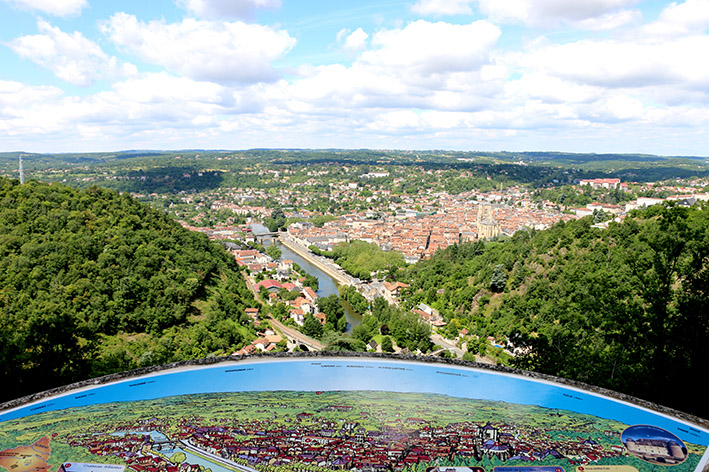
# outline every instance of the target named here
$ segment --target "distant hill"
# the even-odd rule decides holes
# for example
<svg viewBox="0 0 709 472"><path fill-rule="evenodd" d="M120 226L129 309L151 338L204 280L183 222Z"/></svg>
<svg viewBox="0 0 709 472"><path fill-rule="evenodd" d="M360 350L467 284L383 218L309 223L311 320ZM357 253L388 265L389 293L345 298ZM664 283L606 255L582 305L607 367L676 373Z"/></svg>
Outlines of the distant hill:
<svg viewBox="0 0 709 472"><path fill-rule="evenodd" d="M212 353L225 354L248 343L256 335L243 308L257 304L246 287L236 264L223 247L209 241L206 236L188 231L162 213L125 195L94 187L81 191L62 185L31 182L21 185L15 180L0 178L0 377L3 387L0 399L7 399L83 378L152 364L205 356Z"/></svg>
<svg viewBox="0 0 709 472"><path fill-rule="evenodd" d="M521 231L505 240L454 245L411 267L405 280L411 284L410 294L404 297L412 307L423 302L440 311L448 323L449 337L455 337L464 327L472 336L468 345L475 353L486 345L488 335L516 350L517 356L509 361L517 367L574 379L634 395L708 418L709 414L703 392L697 387L705 376L709 354L709 206L685 208L656 206L629 215L622 223L611 223L608 229L593 228L592 217L558 224L545 231Z"/></svg>
<svg viewBox="0 0 709 472"><path fill-rule="evenodd" d="M568 183L578 179L612 176L627 181L645 182L678 178L706 177L709 173L709 158L693 156L657 156L644 154L537 152L409 151L387 150L301 150L253 149L241 151L208 150L157 151L141 150L95 153L40 154L13 152L0 152L0 175L17 178L18 158L22 153L26 178L35 178L44 181L56 181L83 188L94 185L138 193L160 193L195 192L223 187L251 187L258 183L259 177L243 171L256 166L268 166L271 170L286 166L319 165L367 166L421 166L429 170L471 171L482 176L503 176L512 183L530 185L536 187Z"/></svg>

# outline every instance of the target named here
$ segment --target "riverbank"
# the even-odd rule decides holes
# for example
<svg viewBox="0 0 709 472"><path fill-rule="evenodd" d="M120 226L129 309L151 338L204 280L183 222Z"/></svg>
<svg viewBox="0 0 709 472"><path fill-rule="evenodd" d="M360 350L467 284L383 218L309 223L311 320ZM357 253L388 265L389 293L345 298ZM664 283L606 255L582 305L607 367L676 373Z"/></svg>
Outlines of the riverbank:
<svg viewBox="0 0 709 472"><path fill-rule="evenodd" d="M343 274L337 273L340 269L328 260L318 261L314 260L311 252L296 241L290 241L288 246L282 243L281 239L268 232L267 228L261 224L252 222L250 226L255 236L268 235L262 242L265 247L275 245L282 253L281 260L291 260L299 266L301 270L317 278L318 282L317 296L322 298L332 295L339 295L338 287L345 279ZM362 322L362 316L354 312L348 304L343 303L347 324L347 333L351 333L354 328ZM288 236L286 232L278 235ZM334 266L328 270L328 266Z"/></svg>
<svg viewBox="0 0 709 472"><path fill-rule="evenodd" d="M340 285L356 285L360 281L344 272L344 270L335 267L335 264L320 256L316 256L306 247L295 241L286 233L279 233L279 242L298 255L330 276Z"/></svg>

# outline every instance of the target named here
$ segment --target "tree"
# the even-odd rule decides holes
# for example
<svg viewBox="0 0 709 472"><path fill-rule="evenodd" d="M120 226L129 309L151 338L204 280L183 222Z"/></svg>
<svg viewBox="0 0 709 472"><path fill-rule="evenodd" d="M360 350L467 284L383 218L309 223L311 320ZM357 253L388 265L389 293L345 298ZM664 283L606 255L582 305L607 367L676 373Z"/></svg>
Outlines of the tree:
<svg viewBox="0 0 709 472"><path fill-rule="evenodd" d="M320 321L311 314L307 314L304 321L303 329L303 333L310 337L318 339L322 336L323 332L323 327Z"/></svg>
<svg viewBox="0 0 709 472"><path fill-rule="evenodd" d="M464 353L462 359L463 361L476 362L477 360L475 354L471 352L468 351Z"/></svg>
<svg viewBox="0 0 709 472"><path fill-rule="evenodd" d="M470 354L473 356L473 360L475 360L475 355L485 356L487 349L487 340L478 337L468 339L467 343L466 354Z"/></svg>
<svg viewBox="0 0 709 472"><path fill-rule="evenodd" d="M504 264L498 264L494 267L492 276L490 282L490 290L497 293L503 292L506 285L507 277Z"/></svg>
<svg viewBox="0 0 709 472"><path fill-rule="evenodd" d="M326 315L327 322L331 324L334 329L340 332L344 332L346 329L347 320L346 322L345 312L339 297L335 294L328 295L330 296L319 298L317 304L319 310Z"/></svg>
<svg viewBox="0 0 709 472"><path fill-rule="evenodd" d="M276 232L280 230L285 227L287 221L282 209L278 208L272 210L271 215L267 220L266 218L265 224L271 232Z"/></svg>
<svg viewBox="0 0 709 472"><path fill-rule="evenodd" d="M394 349L391 337L387 336L383 336L381 344L381 348L382 352L386 352L389 353L394 352Z"/></svg>
<svg viewBox="0 0 709 472"><path fill-rule="evenodd" d="M323 341L326 345L324 351L357 351L361 352L366 351L366 344L360 340L343 334L341 333L331 332L324 336Z"/></svg>
<svg viewBox="0 0 709 472"><path fill-rule="evenodd" d="M255 303L234 260L221 245L212 242L204 235L186 230L162 212L123 194L95 187L79 190L62 185L32 181L22 186L0 177L0 253L3 269L0 273L0 383L8 386L0 394L0 401L84 379L91 375L104 375L144 365L190 359L226 349L229 344L256 337L255 331L244 322L244 307ZM140 342L126 343L126 336L136 335ZM187 319L200 314L199 321L188 324ZM224 337L218 340L214 331L219 331Z"/></svg>
<svg viewBox="0 0 709 472"><path fill-rule="evenodd" d="M186 456L185 453L181 452L176 452L169 459L173 464L178 465L182 463L186 460Z"/></svg>
<svg viewBox="0 0 709 472"><path fill-rule="evenodd" d="M594 209L593 214L593 223L596 224L603 222L609 219L609 217L604 210L600 209Z"/></svg>
<svg viewBox="0 0 709 472"><path fill-rule="evenodd" d="M274 245L270 245L272 246L268 246L265 250L267 255L273 259L274 260L278 260L280 259L282 255L282 251L276 246Z"/></svg>

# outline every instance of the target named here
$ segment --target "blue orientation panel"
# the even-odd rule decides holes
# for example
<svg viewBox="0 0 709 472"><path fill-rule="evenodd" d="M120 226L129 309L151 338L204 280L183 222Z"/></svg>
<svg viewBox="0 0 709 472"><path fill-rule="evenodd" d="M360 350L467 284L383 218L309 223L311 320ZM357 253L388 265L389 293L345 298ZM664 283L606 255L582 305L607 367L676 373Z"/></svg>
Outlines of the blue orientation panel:
<svg viewBox="0 0 709 472"><path fill-rule="evenodd" d="M523 376L449 364L371 358L317 357L238 360L197 367L183 367L73 391L0 412L0 466L8 472L169 472L302 471L352 470L357 471L543 472L636 471L699 472L706 466L709 432L702 427L625 402L556 383Z"/></svg>

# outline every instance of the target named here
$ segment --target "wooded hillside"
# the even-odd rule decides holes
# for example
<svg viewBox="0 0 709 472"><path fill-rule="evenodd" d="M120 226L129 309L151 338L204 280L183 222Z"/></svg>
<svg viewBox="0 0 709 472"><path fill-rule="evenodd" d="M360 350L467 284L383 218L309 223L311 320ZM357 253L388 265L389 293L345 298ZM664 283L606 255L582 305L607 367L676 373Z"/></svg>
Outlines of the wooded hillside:
<svg viewBox="0 0 709 472"><path fill-rule="evenodd" d="M84 378L146 365L205 356L211 353L228 353L256 336L243 309L256 304L246 287L234 261L222 247L209 241L204 235L188 231L162 213L125 195L95 187L81 191L62 185L31 182L21 185L16 181L0 178L0 371L4 388L0 399L7 399Z"/></svg>
<svg viewBox="0 0 709 472"><path fill-rule="evenodd" d="M592 217L558 224L546 231L520 231L506 241L453 245L410 268L411 294L407 299L409 305L425 302L441 311L448 322L449 336L455 336L463 328L482 339L492 336L518 353L510 362L518 367L574 379L623 392L709 418L709 412L700 385L707 372L709 357L709 207L665 207L657 205L631 215L621 224L613 223L605 230L592 227Z"/></svg>

